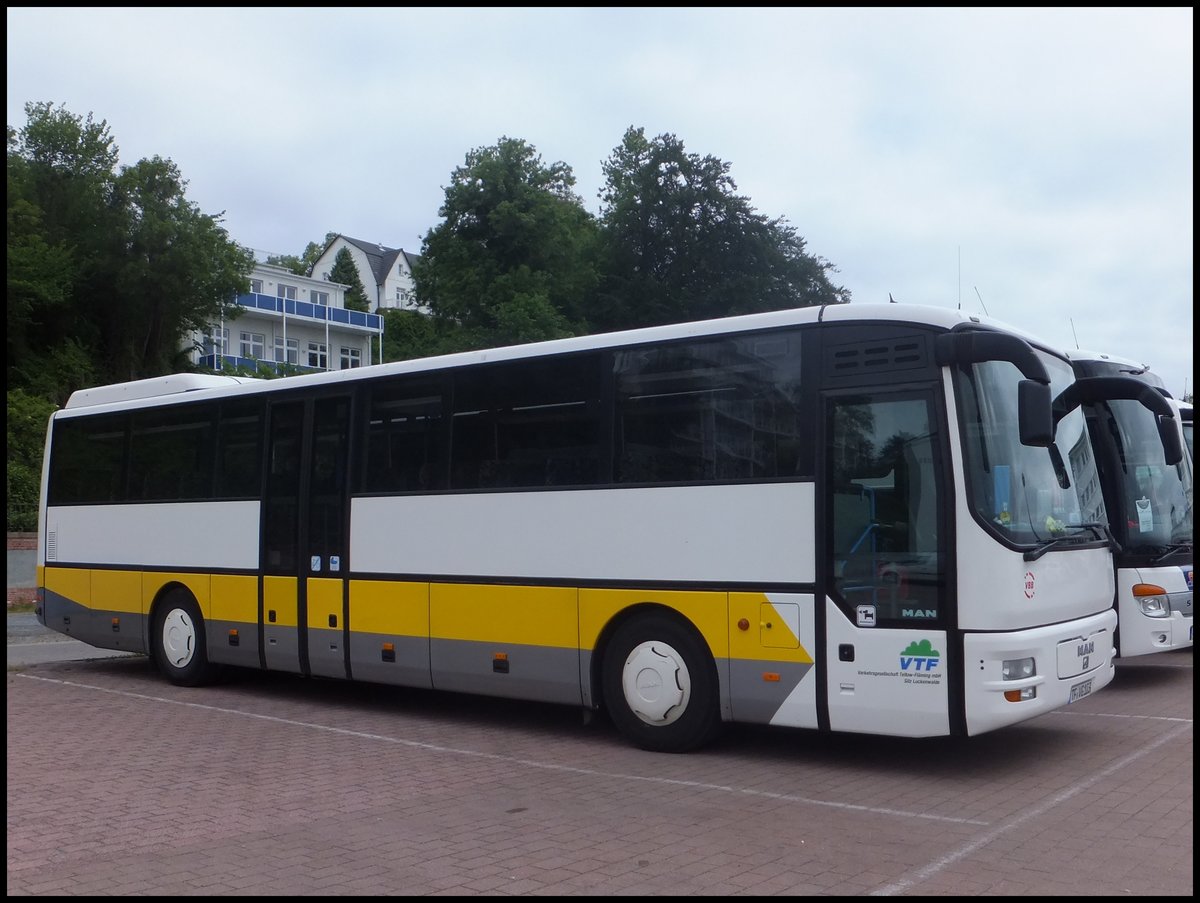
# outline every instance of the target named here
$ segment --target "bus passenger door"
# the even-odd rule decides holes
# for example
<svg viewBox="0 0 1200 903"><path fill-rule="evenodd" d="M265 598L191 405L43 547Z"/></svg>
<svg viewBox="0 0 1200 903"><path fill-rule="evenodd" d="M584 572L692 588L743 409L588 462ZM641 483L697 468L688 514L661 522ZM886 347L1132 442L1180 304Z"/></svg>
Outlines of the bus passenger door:
<svg viewBox="0 0 1200 903"><path fill-rule="evenodd" d="M907 736L945 735L949 732L950 681L948 662L956 657L947 645L952 620L947 592L945 543L948 533L944 509L949 491L939 437L937 397L931 389L863 389L830 397L827 402L823 505L818 506L818 516L828 525L822 567L825 588L824 649L828 721L830 729Z"/></svg>
<svg viewBox="0 0 1200 903"><path fill-rule="evenodd" d="M305 523L306 553L300 565L307 569L300 610L305 614L309 674L330 677L347 678L347 556L349 432L351 401L350 396L336 396L314 400L306 490L307 501Z"/></svg>
<svg viewBox="0 0 1200 903"><path fill-rule="evenodd" d="M261 620L264 664L269 669L332 677L346 677L346 621L345 608L347 468L349 444L350 396L341 395L298 401L282 401L271 406L268 482L263 514L263 579Z"/></svg>

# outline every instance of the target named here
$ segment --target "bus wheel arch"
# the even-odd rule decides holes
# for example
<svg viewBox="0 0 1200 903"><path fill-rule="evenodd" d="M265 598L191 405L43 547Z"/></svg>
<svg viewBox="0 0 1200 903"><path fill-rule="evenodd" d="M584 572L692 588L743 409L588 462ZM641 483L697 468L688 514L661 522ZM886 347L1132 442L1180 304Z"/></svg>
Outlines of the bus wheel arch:
<svg viewBox="0 0 1200 903"><path fill-rule="evenodd" d="M715 739L722 727L717 666L704 638L690 622L666 608L646 604L627 611L606 630L600 658L599 677L601 704L621 733L635 745L643 749L662 752L685 752L697 749Z"/></svg>
<svg viewBox="0 0 1200 903"><path fill-rule="evenodd" d="M149 647L151 657L159 671L172 683L181 686L200 686L213 681L219 669L208 660L206 638L206 627L200 607L191 591L184 585L176 583L163 588L151 609Z"/></svg>

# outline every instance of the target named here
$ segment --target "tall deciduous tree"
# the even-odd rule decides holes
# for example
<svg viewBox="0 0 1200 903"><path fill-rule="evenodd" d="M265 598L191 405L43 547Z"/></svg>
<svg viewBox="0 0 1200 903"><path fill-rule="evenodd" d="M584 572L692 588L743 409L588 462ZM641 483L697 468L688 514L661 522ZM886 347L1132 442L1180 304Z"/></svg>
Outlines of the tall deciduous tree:
<svg viewBox="0 0 1200 903"><path fill-rule="evenodd" d="M10 318L14 299L26 323L15 349L10 343L9 386L27 388L58 401L84 385L161 375L187 366L179 348L192 330L236 313L235 295L247 290L252 254L229 239L219 216L203 214L185 197L186 183L172 162L155 156L119 170L117 149L106 124L44 103L26 104L27 125L8 134Z"/></svg>
<svg viewBox="0 0 1200 903"><path fill-rule="evenodd" d="M604 279L590 318L600 328L625 328L812 305L849 301L849 293L829 280L834 265L806 253L804 239L782 219L769 219L755 212L747 199L737 194L729 164L715 158L687 153L681 141L669 133L647 140L643 129L630 128L603 167L606 183L601 192L600 218L604 237Z"/></svg>
<svg viewBox="0 0 1200 903"><path fill-rule="evenodd" d="M533 147L521 140L502 137L495 146L474 149L453 173L440 214L444 221L427 233L413 274L417 293L448 334L455 330L458 338L446 340L465 349L557 338L588 331L584 309L597 280L593 259L597 236L597 224L574 192L575 178L569 166L560 162L546 165Z"/></svg>

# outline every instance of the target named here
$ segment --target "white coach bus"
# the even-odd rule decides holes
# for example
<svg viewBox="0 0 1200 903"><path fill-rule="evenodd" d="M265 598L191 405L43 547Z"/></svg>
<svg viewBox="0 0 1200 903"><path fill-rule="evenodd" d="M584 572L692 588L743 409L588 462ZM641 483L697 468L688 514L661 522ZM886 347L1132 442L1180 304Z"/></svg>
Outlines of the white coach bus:
<svg viewBox="0 0 1200 903"><path fill-rule="evenodd" d="M230 666L550 702L606 712L631 744L673 753L700 747L729 722L915 737L983 734L1073 703L1111 682L1116 621L1111 543L1083 411L1052 408L1077 379L1066 356L1005 325L949 310L901 305L842 304L651 328L265 381L185 375L79 391L49 420L38 539L39 618L47 626L99 647L146 653L175 684L198 685Z"/></svg>
<svg viewBox="0 0 1200 903"><path fill-rule="evenodd" d="M1128 358L1093 351L1073 350L1068 352L1079 380L1077 385L1094 447L1107 514L1116 545L1114 607L1118 613L1117 652L1121 659L1193 646L1193 468L1190 454L1182 454L1181 404L1166 396L1165 384L1149 367ZM1092 384L1102 384L1111 377L1138 380L1148 391L1163 397L1151 410L1130 395L1112 398L1112 393L1084 391Z"/></svg>

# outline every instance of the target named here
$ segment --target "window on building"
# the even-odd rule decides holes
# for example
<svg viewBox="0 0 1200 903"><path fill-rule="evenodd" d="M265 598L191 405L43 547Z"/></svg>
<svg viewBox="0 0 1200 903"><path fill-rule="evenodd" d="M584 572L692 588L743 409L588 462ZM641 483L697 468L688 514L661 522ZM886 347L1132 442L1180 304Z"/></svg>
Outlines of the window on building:
<svg viewBox="0 0 1200 903"><path fill-rule="evenodd" d="M327 346L323 343L309 342L307 348L307 366L315 368L324 369L328 369Z"/></svg>
<svg viewBox="0 0 1200 903"><path fill-rule="evenodd" d="M260 294L263 292L263 281L260 279L251 279L250 284L250 289L251 293Z"/></svg>
<svg viewBox="0 0 1200 903"><path fill-rule="evenodd" d="M296 286L283 283L277 283L276 297L296 301L298 294L298 290Z"/></svg>
<svg viewBox="0 0 1200 903"><path fill-rule="evenodd" d="M319 291L312 291L310 294L313 303L323 306L329 306L329 295L327 292Z"/></svg>
<svg viewBox="0 0 1200 903"><path fill-rule="evenodd" d="M340 350L340 369L350 369L362 366L362 356L361 349L342 346Z"/></svg>
<svg viewBox="0 0 1200 903"><path fill-rule="evenodd" d="M274 339L274 360L278 362L292 364L298 364L298 340L294 339L286 339L286 348L283 336L277 335Z"/></svg>
<svg viewBox="0 0 1200 903"><path fill-rule="evenodd" d="M265 358L265 334L246 332L240 332L240 351L239 356L245 358L252 358L260 360Z"/></svg>
<svg viewBox="0 0 1200 903"><path fill-rule="evenodd" d="M406 294L401 288L397 287L395 296L397 300L402 302L406 300Z"/></svg>
<svg viewBox="0 0 1200 903"><path fill-rule="evenodd" d="M229 330L214 326L205 334L202 344L203 354L206 356L215 354L219 354L223 355L228 353L229 335Z"/></svg>

